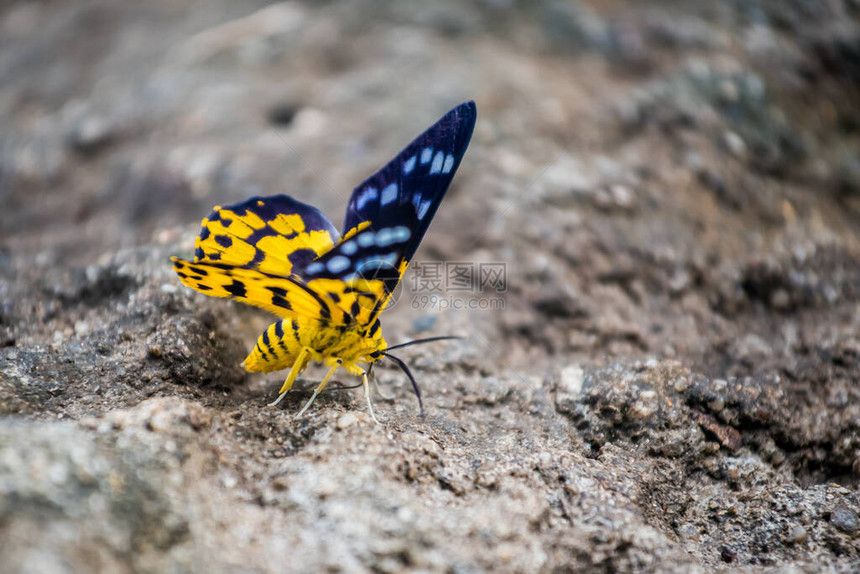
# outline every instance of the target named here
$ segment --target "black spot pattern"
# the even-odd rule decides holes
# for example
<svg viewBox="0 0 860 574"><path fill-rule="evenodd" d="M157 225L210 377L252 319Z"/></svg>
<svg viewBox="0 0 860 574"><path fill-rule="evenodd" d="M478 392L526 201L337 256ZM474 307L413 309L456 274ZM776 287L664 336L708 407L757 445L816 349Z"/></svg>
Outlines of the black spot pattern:
<svg viewBox="0 0 860 574"><path fill-rule="evenodd" d="M292 307L288 300L284 298L277 295L273 295L272 300L272 304L279 307L283 308L287 310L292 310Z"/></svg>
<svg viewBox="0 0 860 574"><path fill-rule="evenodd" d="M274 349L271 344L268 332L268 329L263 332L262 337L263 342L268 349L270 354L274 357L276 356Z"/></svg>
<svg viewBox="0 0 860 574"><path fill-rule="evenodd" d="M224 289L229 293L235 297L246 297L247 291L245 285L240 281L234 280L232 284L225 286Z"/></svg>
<svg viewBox="0 0 860 574"><path fill-rule="evenodd" d="M371 327L369 331L369 335L371 338L375 336L375 334L379 331L380 327L380 323L378 319L376 320L375 320Z"/></svg>
<svg viewBox="0 0 860 574"><path fill-rule="evenodd" d="M255 254L252 260L247 264L242 266L248 268L256 268L261 263L265 260L266 256L264 252L260 249L256 249Z"/></svg>
<svg viewBox="0 0 860 574"><path fill-rule="evenodd" d="M280 235L279 233L269 226L267 225L259 229L254 230L251 235L244 240L246 242L252 245L254 245L258 242L265 237L270 236L276 236Z"/></svg>
<svg viewBox="0 0 860 574"><path fill-rule="evenodd" d="M306 248L300 248L302 249L297 249L288 255L288 259L294 268L299 269L303 268L312 261L317 258L317 254L312 249Z"/></svg>
<svg viewBox="0 0 860 574"><path fill-rule="evenodd" d="M228 248L232 246L233 242L232 238L226 235L217 235L213 238L219 245L225 248Z"/></svg>

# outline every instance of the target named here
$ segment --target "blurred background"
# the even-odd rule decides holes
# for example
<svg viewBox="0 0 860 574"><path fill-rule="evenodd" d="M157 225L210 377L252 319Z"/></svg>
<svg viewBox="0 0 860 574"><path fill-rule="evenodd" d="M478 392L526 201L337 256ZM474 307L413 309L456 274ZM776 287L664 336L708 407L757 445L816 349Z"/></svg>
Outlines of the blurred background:
<svg viewBox="0 0 860 574"><path fill-rule="evenodd" d="M269 318L180 290L166 260L169 255L190 255L200 220L212 207L283 192L317 206L339 226L350 191L447 110L464 100L476 99L479 118L471 146L416 260L504 263L506 277L502 308L438 312L397 304L383 324L392 344L418 336L465 334L470 343L413 354L413 363L430 383L427 402L466 429L480 408L504 410L482 422L538 428L552 409L545 393L582 390L582 370L573 364L653 366L652 359L707 378L708 384L664 387L712 418L694 419L723 445L742 443L797 488L839 482L856 490L860 473L860 244L860 4L855 0L734 0L719 2L588 0L483 0L410 3L373 0L302 2L45 0L0 4L0 342L4 351L0 414L74 418L101 414L154 396L183 396L224 412L243 400L257 405L274 387L273 378L248 380L236 365ZM755 562L760 543L717 552L721 532L686 547L708 563ZM582 432L585 407L578 403L563 415L576 420L593 456L622 426ZM588 400L615 414L637 402L609 386ZM679 538L686 506L663 502ZM773 542L774 561L796 553ZM397 408L411 413L413 399L401 393ZM857 557L857 546L821 545ZM380 370L383 382L399 381L397 373ZM750 485L774 478L751 472ZM726 477L697 459L693 467Z"/></svg>

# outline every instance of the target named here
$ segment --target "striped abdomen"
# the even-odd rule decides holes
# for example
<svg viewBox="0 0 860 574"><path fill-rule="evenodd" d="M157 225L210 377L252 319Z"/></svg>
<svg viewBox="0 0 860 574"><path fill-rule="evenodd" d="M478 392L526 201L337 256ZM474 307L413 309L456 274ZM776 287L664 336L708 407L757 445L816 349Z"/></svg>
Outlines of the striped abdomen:
<svg viewBox="0 0 860 574"><path fill-rule="evenodd" d="M261 334L253 350L244 362L246 370L253 372L268 372L285 369L291 367L304 347L311 349L310 360L321 361L326 357L335 357L347 362L373 362L379 359L379 352L387 347L377 321L364 333L349 328L323 325L312 319L297 318L299 319L285 319L272 324Z"/></svg>

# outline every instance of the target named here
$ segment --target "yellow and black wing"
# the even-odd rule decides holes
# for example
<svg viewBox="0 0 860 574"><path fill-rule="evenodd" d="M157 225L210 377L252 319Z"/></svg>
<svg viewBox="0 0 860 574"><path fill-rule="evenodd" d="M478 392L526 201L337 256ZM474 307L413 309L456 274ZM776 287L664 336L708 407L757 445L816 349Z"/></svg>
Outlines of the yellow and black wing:
<svg viewBox="0 0 860 574"><path fill-rule="evenodd" d="M256 197L232 206L216 208L202 223L202 229L195 243L195 256L193 262L172 257L174 269L184 285L208 295L229 298L266 309L284 318L300 316L338 323L347 319L334 302L308 286L302 278L302 269L334 246L339 234L329 220L318 209L284 195L263 198Z"/></svg>

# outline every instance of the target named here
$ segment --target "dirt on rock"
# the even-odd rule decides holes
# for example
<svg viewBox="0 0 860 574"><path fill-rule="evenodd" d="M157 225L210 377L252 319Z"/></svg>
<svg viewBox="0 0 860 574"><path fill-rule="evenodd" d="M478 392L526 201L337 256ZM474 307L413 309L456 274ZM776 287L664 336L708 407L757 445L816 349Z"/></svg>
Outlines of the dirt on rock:
<svg viewBox="0 0 860 574"><path fill-rule="evenodd" d="M850 0L820 2L747 0L724 3L537 1L265 3L85 0L73 3L17 2L0 7L0 538L0 572L554 572L857 571L860 567L860 89L860 5ZM310 368L280 406L269 407L285 374L251 375L240 364L272 317L258 310L192 293L177 282L168 257L190 255L200 220L211 207L284 192L319 207L338 223L351 189L454 104L476 99L479 119L470 148L394 303L381 320L389 344L444 334L464 337L401 350L421 385L426 414L422 416L408 380L394 365L379 363L375 376L390 399L376 398L377 426L351 376L341 376L302 418L294 417L322 374ZM456 266L467 269L465 282L449 280Z"/></svg>

